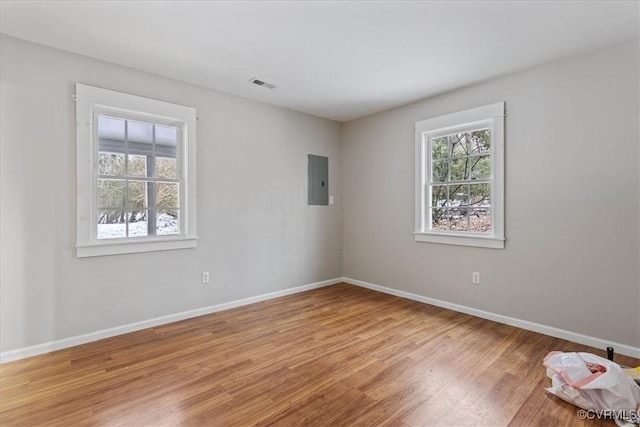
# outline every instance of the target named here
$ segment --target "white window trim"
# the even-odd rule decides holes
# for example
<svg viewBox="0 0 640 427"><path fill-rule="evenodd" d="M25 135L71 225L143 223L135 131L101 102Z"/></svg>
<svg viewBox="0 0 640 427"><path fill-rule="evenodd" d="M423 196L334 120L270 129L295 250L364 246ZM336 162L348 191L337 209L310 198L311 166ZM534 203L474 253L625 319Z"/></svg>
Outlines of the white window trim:
<svg viewBox="0 0 640 427"><path fill-rule="evenodd" d="M76 190L77 198L77 257L86 257L189 248L197 246L196 194L196 112L194 108L90 86L77 83L76 88L76 124L77 176ZM96 145L94 138L94 113L108 111L122 114L183 123L184 140L181 149L181 168L183 175L181 218L180 236L155 236L147 238L98 240L96 236L96 192L94 178L94 171L97 166Z"/></svg>
<svg viewBox="0 0 640 427"><path fill-rule="evenodd" d="M446 244L503 249L505 240L504 229L504 128L505 102L501 102L416 122L415 127L415 220L414 237L416 241ZM427 150L427 139L431 136L468 126L473 126L488 123L492 130L492 150L491 154L493 179L491 199L492 221L492 233L482 234L478 233L446 232L429 230L425 223L426 195L425 187L427 183L428 169L432 166L426 163L430 160Z"/></svg>

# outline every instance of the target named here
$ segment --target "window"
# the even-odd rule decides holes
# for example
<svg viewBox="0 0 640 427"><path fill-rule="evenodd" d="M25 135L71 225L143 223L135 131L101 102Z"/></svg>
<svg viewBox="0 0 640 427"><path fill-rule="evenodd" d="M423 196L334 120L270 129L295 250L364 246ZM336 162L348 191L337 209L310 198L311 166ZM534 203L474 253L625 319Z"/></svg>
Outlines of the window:
<svg viewBox="0 0 640 427"><path fill-rule="evenodd" d="M504 248L504 183L503 179L504 163L504 102L486 106L421 121L416 123L416 188L415 241L495 248Z"/></svg>
<svg viewBox="0 0 640 427"><path fill-rule="evenodd" d="M82 257L196 247L195 164L195 109L165 102L83 85L76 84L77 148L77 256Z"/></svg>

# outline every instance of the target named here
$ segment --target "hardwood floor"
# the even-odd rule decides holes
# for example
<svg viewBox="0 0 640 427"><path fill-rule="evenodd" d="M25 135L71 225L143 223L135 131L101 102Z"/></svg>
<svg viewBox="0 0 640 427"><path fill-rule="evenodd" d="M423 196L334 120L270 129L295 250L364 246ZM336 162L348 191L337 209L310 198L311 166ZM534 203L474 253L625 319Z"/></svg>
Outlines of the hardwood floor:
<svg viewBox="0 0 640 427"><path fill-rule="evenodd" d="M550 383L540 362L550 350L587 351L603 355L602 351L482 319L345 284L340 284L124 335L0 366L0 425L98 425L121 426L156 425L209 425L232 426L257 425L307 426L324 425L393 425L397 426L450 425L548 426L553 425L614 425L612 421L579 421L576 408L543 391ZM640 360L617 355L616 362L637 366Z"/></svg>

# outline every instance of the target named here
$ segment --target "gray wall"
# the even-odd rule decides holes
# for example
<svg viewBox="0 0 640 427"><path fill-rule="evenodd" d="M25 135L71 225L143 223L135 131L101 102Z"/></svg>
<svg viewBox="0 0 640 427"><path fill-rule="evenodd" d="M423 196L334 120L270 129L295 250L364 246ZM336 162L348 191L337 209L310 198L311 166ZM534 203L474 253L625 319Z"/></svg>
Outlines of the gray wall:
<svg viewBox="0 0 640 427"><path fill-rule="evenodd" d="M1 145L0 348L1 352L275 291L342 276L341 152L341 127L338 123L270 106L3 36L1 40ZM198 230L200 239L196 249L79 259L75 258L75 106L71 97L78 82L196 107L198 114ZM307 153L329 156L331 193L336 198L335 206L307 206L307 157ZM211 271L211 284L200 285L200 271Z"/></svg>
<svg viewBox="0 0 640 427"><path fill-rule="evenodd" d="M640 346L639 205L639 89L638 40L490 81L345 124L343 128L343 177L344 275L350 278L634 346ZM499 101L507 101L506 142L506 248L502 250L418 243L413 240L414 150L414 125L416 121ZM471 271L481 271L481 286L471 285Z"/></svg>

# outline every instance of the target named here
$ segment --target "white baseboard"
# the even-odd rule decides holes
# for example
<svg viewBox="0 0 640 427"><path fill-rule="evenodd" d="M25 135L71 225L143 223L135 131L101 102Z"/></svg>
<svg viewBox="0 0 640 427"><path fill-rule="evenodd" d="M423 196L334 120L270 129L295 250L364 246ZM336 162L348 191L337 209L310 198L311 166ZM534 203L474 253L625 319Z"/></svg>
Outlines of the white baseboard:
<svg viewBox="0 0 640 427"><path fill-rule="evenodd" d="M471 315L482 318L532 331L577 343L601 349L606 349L606 347L613 347L617 353L637 358L640 358L640 348L614 342L532 322L468 307L415 294L346 277L342 277L342 281L346 283L393 295Z"/></svg>
<svg viewBox="0 0 640 427"><path fill-rule="evenodd" d="M261 295L160 317L90 333L0 353L0 364L75 346L127 333L238 307L283 296L294 294L343 282L381 292L440 307L532 331L574 342L581 344L603 349L609 346L614 347L617 353L633 357L640 358L640 348L614 342L515 318L472 308L411 293L350 278L344 277L309 284Z"/></svg>
<svg viewBox="0 0 640 427"><path fill-rule="evenodd" d="M302 292L343 282L341 277L282 290L252 297L178 313L111 328L90 333L27 347L8 351L0 353L0 364L83 344L131 332L217 312L275 298Z"/></svg>

